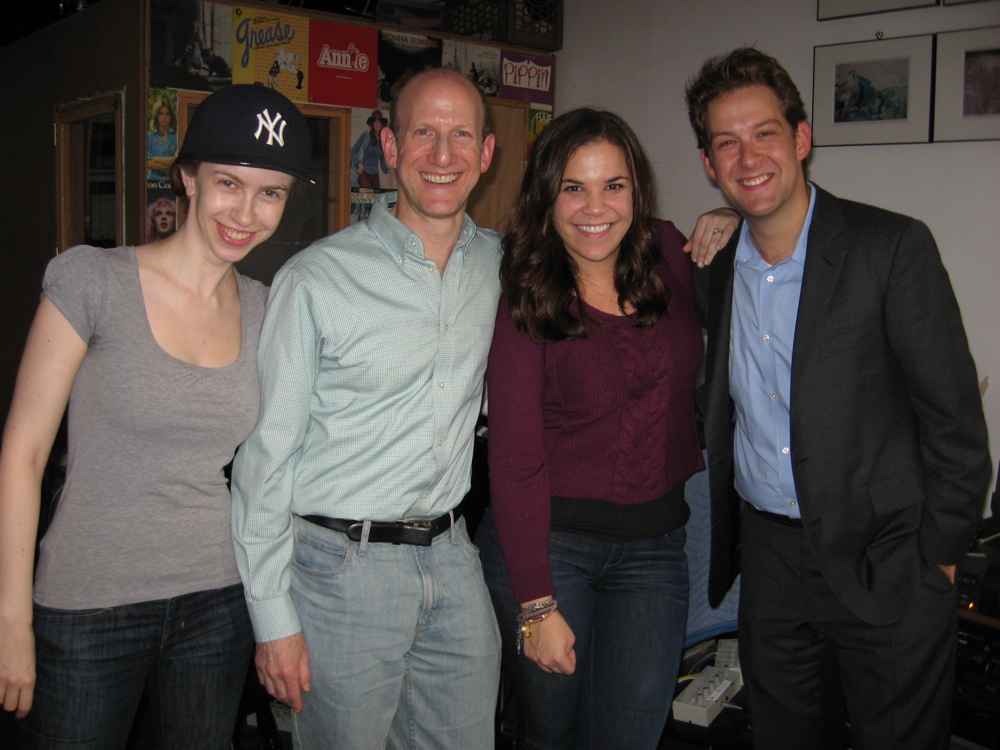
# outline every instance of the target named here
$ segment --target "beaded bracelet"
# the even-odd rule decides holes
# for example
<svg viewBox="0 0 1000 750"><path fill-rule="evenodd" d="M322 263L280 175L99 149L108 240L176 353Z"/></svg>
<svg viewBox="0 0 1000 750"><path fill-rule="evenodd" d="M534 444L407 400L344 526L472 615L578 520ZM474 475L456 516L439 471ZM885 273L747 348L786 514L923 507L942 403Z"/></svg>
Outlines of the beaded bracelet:
<svg viewBox="0 0 1000 750"><path fill-rule="evenodd" d="M529 638L532 634L531 626L547 619L558 607L557 601L553 598L531 605L522 605L522 612L517 615L516 652L521 653L524 638Z"/></svg>
<svg viewBox="0 0 1000 750"><path fill-rule="evenodd" d="M521 613L530 612L535 612L548 609L554 605L555 601L554 597L550 597L546 599L538 602L521 605Z"/></svg>

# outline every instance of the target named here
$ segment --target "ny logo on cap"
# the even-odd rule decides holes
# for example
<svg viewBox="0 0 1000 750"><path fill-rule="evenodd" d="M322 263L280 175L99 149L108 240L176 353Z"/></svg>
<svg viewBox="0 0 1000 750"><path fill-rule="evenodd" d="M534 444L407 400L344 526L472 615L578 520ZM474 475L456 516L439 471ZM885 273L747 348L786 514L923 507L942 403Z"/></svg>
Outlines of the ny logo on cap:
<svg viewBox="0 0 1000 750"><path fill-rule="evenodd" d="M284 145L283 134L287 123L279 112L273 120L266 108L263 112L257 114L258 124L254 137L259 140L264 129L267 128L268 136L266 145L274 145L275 140L282 148Z"/></svg>

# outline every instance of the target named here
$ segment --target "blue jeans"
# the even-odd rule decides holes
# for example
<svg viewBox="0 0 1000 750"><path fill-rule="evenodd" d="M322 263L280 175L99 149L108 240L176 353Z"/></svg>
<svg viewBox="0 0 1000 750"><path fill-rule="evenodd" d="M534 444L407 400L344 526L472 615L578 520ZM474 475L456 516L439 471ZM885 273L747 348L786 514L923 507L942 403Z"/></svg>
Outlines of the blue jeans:
<svg viewBox="0 0 1000 750"><path fill-rule="evenodd" d="M494 743L494 719L499 678L499 634L482 575L477 549L470 543L462 518L427 547L349 540L345 535L295 517L291 593L309 650L312 691L303 695L303 711L294 717L294 747L306 750L359 750L397 748L490 750Z"/></svg>
<svg viewBox="0 0 1000 750"><path fill-rule="evenodd" d="M516 617L520 608L513 595L491 513L487 513L477 534L487 582L501 626L505 661L514 673L518 710L518 747L542 750L562 748L656 750L673 698L684 639L688 597L688 577L683 528L657 538L633 542L614 542L571 533L552 531L549 544L550 562L559 609L574 633L577 662L574 675L546 673L515 649Z"/></svg>
<svg viewBox="0 0 1000 750"><path fill-rule="evenodd" d="M168 599L91 610L63 610L34 605L37 677L33 708L19 726L26 745L33 749L71 747L75 750L113 750L124 747L144 688L149 690L152 731L158 750L229 750L253 643L253 635L241 585L199 592Z"/></svg>

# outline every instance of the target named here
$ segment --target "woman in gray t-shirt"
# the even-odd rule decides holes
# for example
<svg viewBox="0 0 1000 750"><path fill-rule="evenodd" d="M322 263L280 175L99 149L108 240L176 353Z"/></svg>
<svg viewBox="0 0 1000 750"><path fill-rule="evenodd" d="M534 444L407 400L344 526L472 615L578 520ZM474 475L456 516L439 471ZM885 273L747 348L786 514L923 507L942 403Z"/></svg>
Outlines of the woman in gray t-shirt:
<svg viewBox="0 0 1000 750"><path fill-rule="evenodd" d="M51 260L44 281L43 296L27 342L0 453L0 700L19 717L23 737L31 748L88 740L87 747L124 748L142 691L148 687L159 746L177 748L228 748L254 640L230 541L231 500L222 470L254 426L260 406L255 351L266 303L266 287L237 273L232 265L276 231L294 179L308 180L309 134L304 118L286 97L260 86L240 85L219 90L198 107L170 176L174 191L188 202L187 220L176 233L154 244L110 249L77 246ZM68 401L69 459L66 484L41 550L33 587L32 570L42 471Z"/></svg>

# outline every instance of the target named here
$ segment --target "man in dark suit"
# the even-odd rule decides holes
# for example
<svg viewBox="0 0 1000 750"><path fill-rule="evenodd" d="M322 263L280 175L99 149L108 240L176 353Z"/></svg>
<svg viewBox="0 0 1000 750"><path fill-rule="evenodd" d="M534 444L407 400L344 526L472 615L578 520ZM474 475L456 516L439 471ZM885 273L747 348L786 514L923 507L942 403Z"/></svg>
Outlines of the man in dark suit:
<svg viewBox="0 0 1000 750"><path fill-rule="evenodd" d="M955 568L980 522L991 469L976 372L953 291L930 232L919 220L839 199L806 181L803 164L812 144L799 92L777 60L746 47L707 62L686 92L705 170L744 219L743 226L700 277L709 335L705 385L701 392L714 518L709 600L717 604L731 584L742 560L739 641L756 748L770 750L844 747L847 724L854 750L947 748L954 667L956 617Z"/></svg>

